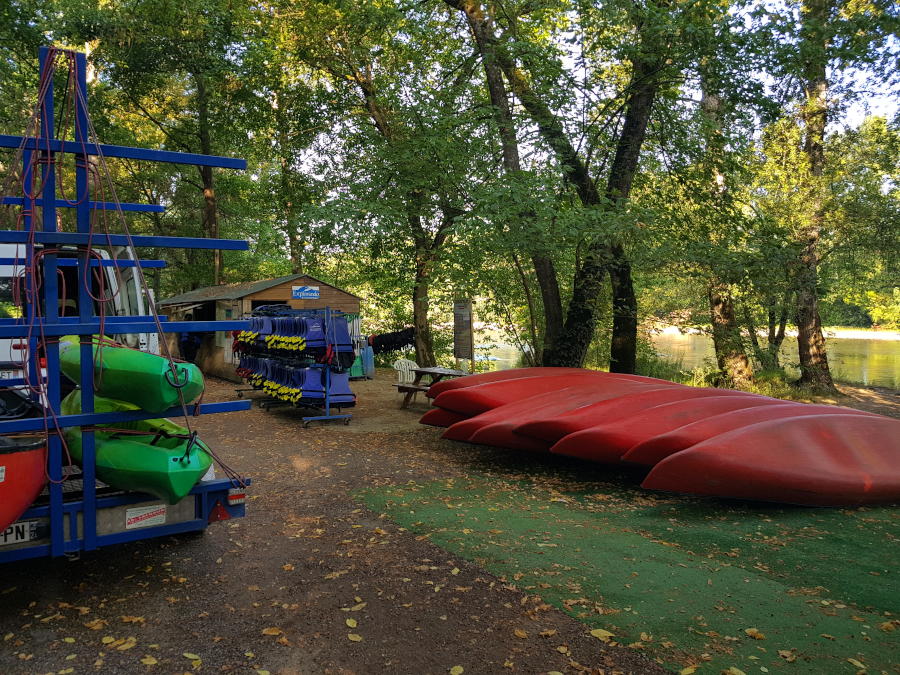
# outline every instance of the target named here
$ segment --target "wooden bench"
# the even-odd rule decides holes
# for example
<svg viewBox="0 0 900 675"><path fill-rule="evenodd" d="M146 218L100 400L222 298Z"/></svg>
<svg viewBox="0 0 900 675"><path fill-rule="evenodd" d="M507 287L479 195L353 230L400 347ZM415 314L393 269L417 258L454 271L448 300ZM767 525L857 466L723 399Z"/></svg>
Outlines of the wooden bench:
<svg viewBox="0 0 900 675"><path fill-rule="evenodd" d="M417 393L423 392L427 392L430 386L407 383L392 384L400 393L405 393L406 395L401 406L403 408L407 407Z"/></svg>

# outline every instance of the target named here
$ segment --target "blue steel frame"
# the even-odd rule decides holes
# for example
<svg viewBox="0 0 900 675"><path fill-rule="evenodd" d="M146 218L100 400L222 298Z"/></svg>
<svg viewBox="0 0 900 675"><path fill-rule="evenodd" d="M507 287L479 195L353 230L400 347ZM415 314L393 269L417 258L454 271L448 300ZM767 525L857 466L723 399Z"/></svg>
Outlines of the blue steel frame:
<svg viewBox="0 0 900 675"><path fill-rule="evenodd" d="M75 141L55 138L53 85L47 87L40 105L40 136L27 138L0 135L0 148L23 148L23 185L33 186L32 160L37 152L43 193L38 197L2 196L0 203L24 208L22 231L0 231L0 242L26 244L25 261L0 259L0 264L31 263L34 253L31 241L38 244L112 246L240 250L248 250L247 242L239 240L90 234L92 209L161 212L162 206L90 201L89 155L236 169L246 169L246 161L239 159L89 143L85 54L75 53L76 86L80 92L75 101ZM58 343L45 344L46 368L39 366L37 332L47 337L74 334L88 338L101 330L87 282L90 268L100 265L163 267L164 261L96 261L82 248L76 260L46 253L42 258L44 318L37 317L35 303L30 303L23 319L0 319L0 338L28 338L28 368L23 378L0 380L4 386L44 383L46 403L55 415L60 428L182 415L182 409L174 408L161 414L141 412L94 413L92 346L88 342L81 346L81 370L82 414L65 416L60 414L60 367ZM196 507L193 520L102 535L97 533L97 510L153 500L151 496L135 493L97 496L95 468L95 441L93 431L82 429L82 475L84 487L79 499L64 500L62 485L62 443L59 435L52 430L48 439L49 503L29 508L19 519L49 518L50 543L4 551L0 547L0 562L88 551L107 545L205 528L216 510L216 518L244 516L244 504L229 505L228 493L236 485L225 479L200 482L190 493ZM78 317L59 317L57 267L77 265L79 278ZM75 154L76 203L56 198L54 159L58 153ZM239 330L249 327L249 321L168 322L162 316L164 332ZM115 317L106 317L106 327L117 333L155 332L158 328L151 317ZM211 414L249 409L250 401L190 405L191 414ZM44 430L43 419L0 420L0 434ZM75 208L77 232L58 232L56 208ZM42 81L48 74L56 49L41 47L39 57ZM25 282L29 295L36 289L34 276L26 273ZM37 206L41 209L40 223L33 218ZM78 516L82 517L80 537L78 533Z"/></svg>

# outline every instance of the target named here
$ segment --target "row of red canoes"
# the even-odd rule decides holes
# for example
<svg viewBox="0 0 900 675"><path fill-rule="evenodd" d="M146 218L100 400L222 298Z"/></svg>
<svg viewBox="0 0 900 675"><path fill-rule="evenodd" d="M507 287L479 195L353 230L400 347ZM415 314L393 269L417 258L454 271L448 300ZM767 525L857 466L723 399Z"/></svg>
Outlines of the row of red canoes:
<svg viewBox="0 0 900 675"><path fill-rule="evenodd" d="M427 392L435 406L420 419L423 424L445 427L444 438L523 451L548 452L604 463L626 463L651 467L641 486L650 489L682 493L820 506L831 506L900 501L900 420L837 406L795 403L732 390L690 387L652 378L571 368L526 368L475 375L438 382Z"/></svg>

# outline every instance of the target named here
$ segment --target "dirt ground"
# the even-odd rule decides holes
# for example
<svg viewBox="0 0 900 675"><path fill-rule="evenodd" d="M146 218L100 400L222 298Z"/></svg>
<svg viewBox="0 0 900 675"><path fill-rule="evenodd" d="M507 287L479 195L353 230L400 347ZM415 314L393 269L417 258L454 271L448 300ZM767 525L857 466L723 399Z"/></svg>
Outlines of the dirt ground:
<svg viewBox="0 0 900 675"><path fill-rule="evenodd" d="M818 396L806 399L799 399L807 402L824 403L848 407L897 418L900 418L900 391L881 387L866 387L843 384L838 384L839 395L833 396Z"/></svg>
<svg viewBox="0 0 900 675"><path fill-rule="evenodd" d="M422 399L408 410L400 410L391 372L352 386L361 399L350 425L330 424L301 428L299 411L283 408L201 417L194 422L204 440L254 481L246 518L211 525L205 534L141 542L92 552L75 561L59 559L4 565L0 594L0 673L179 673L195 671L253 673L546 673L550 672L653 673L666 671L636 651L609 645L591 635L585 625L545 603L538 594L528 594L398 526L354 500L353 493L370 488L465 475L474 466L504 456L502 451L441 441L437 430L416 423L425 407ZM207 401L232 399L235 384L212 380Z"/></svg>

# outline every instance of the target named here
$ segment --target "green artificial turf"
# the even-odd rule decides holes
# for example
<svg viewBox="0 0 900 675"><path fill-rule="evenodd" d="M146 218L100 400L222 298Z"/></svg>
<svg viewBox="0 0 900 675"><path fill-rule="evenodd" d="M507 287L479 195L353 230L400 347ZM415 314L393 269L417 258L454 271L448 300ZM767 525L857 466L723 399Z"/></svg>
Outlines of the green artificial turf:
<svg viewBox="0 0 900 675"><path fill-rule="evenodd" d="M734 667L745 673L857 673L864 667L870 672L900 672L900 509L891 507L837 510L785 507L661 496L613 483L589 483L558 476L519 476L515 481L475 475L461 479L379 488L359 495L370 507L459 556L472 560L511 584L581 619L590 629L601 628L613 633L612 640L636 648L676 671L698 665L697 672L719 673Z"/></svg>

